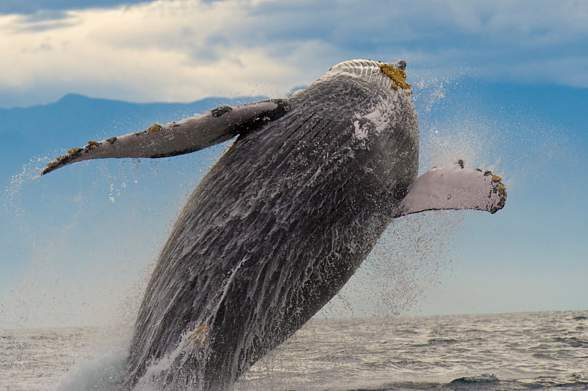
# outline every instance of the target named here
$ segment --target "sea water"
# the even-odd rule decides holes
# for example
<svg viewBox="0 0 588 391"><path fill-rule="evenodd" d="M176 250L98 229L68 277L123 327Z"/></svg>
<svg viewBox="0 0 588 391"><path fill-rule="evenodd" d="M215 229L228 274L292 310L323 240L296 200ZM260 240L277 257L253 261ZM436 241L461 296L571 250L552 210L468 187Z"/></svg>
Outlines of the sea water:
<svg viewBox="0 0 588 391"><path fill-rule="evenodd" d="M343 319L322 319L312 320L283 345L250 369L237 385L237 391L306 390L518 390L534 389L588 390L588 311L477 315ZM63 328L59 329L34 329L0 330L0 391L66 390L70 391L105 390L123 373L125 348L107 352L95 349L112 331L93 328Z"/></svg>

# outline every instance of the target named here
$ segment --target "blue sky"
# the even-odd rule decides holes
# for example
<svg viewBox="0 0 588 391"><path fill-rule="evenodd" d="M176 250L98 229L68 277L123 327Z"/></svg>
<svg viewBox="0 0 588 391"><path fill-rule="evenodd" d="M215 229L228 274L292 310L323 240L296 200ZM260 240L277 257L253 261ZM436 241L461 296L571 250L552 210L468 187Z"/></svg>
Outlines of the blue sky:
<svg viewBox="0 0 588 391"><path fill-rule="evenodd" d="M588 188L588 129L584 122L588 96L588 3L580 1L490 1L484 2L438 1L295 1L61 1L4 1L0 7L0 49L10 61L0 61L0 108L46 105L69 93L136 102L187 102L210 96L282 96L294 87L308 84L336 62L349 58L406 59L417 102L422 134L422 169L464 158L473 165L492 168L504 174L510 189L507 209L493 216L470 213L428 215L404 221L389 230L374 255L326 312L335 314L364 313L462 313L587 308L588 244L588 213L584 205ZM36 165L85 138L98 138L133 130L153 119L118 118L109 126L88 120L83 135L59 133L59 123L48 126L58 140L72 138L71 145L48 144L31 152L4 146L2 159L9 159L10 172L1 171L4 254L0 260L0 310L16 322L91 323L127 311L126 303L135 297L185 195L220 154L223 147L180 158L140 162L98 162L69 168L41 180L30 180ZM0 129L0 135L9 142L34 137L15 125ZM65 112L60 115L85 121Z"/></svg>

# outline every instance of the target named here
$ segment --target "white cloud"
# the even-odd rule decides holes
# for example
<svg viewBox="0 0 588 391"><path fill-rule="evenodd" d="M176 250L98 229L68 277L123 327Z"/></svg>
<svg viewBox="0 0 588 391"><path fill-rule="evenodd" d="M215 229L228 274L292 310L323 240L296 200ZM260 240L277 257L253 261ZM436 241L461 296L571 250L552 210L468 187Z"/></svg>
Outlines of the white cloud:
<svg viewBox="0 0 588 391"><path fill-rule="evenodd" d="M50 100L70 91L91 95L143 101L189 100L210 95L226 95L281 94L294 85L306 82L307 65L296 55L321 50L322 43L304 42L296 44L293 53L282 53L280 61L276 61L272 45L234 42L227 33L227 26L236 26L249 16L238 4L207 5L178 3L176 7L162 2L125 9L81 11L70 12L67 17L76 23L61 24L58 28L46 30L25 29L23 17L5 16L0 18L1 31L0 50L10 61L0 63L0 84L5 95L7 90L17 92L28 91L27 100ZM218 45L210 38L217 36Z"/></svg>
<svg viewBox="0 0 588 391"><path fill-rule="evenodd" d="M5 58L0 63L0 105L27 104L52 100L68 92L138 101L184 101L212 95L281 95L294 86L309 83L335 62L352 57L392 59L402 57L408 59L412 77L421 77L471 74L484 77L588 86L585 70L588 54L584 44L588 34L588 3L570 0L558 2L545 1L443 2L377 1L285 2L242 0L206 3L188 0L165 0L122 8L64 11L56 21L11 15L0 16L0 50ZM565 72L554 70L552 66L561 66Z"/></svg>

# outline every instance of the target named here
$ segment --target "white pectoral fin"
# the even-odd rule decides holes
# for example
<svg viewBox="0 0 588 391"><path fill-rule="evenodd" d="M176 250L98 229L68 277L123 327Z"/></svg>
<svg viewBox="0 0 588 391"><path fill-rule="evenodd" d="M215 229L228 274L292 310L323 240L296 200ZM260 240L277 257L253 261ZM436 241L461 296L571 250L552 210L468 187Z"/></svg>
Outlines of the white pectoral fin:
<svg viewBox="0 0 588 391"><path fill-rule="evenodd" d="M266 123L282 116L288 111L288 103L284 100L268 100L240 106L221 106L202 115L163 125L155 124L142 131L111 138L101 141L90 141L84 147L71 149L65 154L50 162L40 174L43 175L69 164L90 159L115 158L157 158L173 156L192 152L226 141L239 134L256 129Z"/></svg>
<svg viewBox="0 0 588 391"><path fill-rule="evenodd" d="M468 209L486 211L494 213L503 208L506 201L506 188L502 182L502 178L489 171L456 168L434 168L417 178L409 188L407 194L401 202L396 217L398 217L429 210L447 210Z"/></svg>

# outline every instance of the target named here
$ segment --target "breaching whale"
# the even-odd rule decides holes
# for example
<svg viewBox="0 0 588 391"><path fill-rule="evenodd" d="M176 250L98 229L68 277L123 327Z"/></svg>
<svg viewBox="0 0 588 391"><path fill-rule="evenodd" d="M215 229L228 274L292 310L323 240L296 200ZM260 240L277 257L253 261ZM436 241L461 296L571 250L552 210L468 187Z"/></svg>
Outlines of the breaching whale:
<svg viewBox="0 0 588 391"><path fill-rule="evenodd" d="M163 390L230 390L238 377L266 353L290 337L340 290L361 264L387 226L397 217L429 210L474 209L493 213L505 206L506 190L500 178L489 171L465 168L461 159L454 167L434 168L417 178L419 142L417 118L405 72L406 62L391 64L369 60L351 60L337 64L307 88L286 99L275 99L234 107L222 106L200 116L163 125L156 124L143 131L86 144L47 164L44 174L70 163L91 159L134 157L157 158L192 152L238 136L189 197L160 255L140 308L129 353L125 389L132 389L138 382L151 381Z"/></svg>

